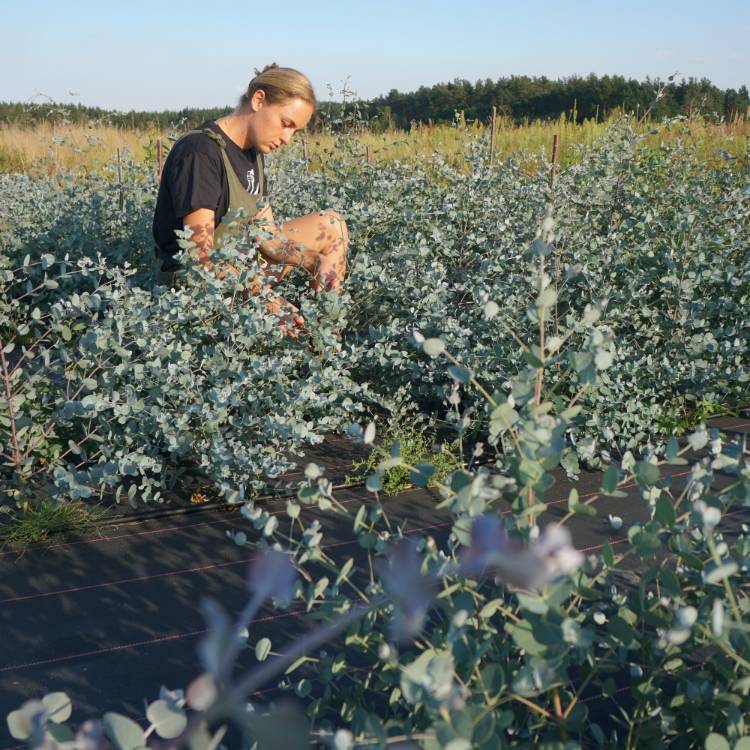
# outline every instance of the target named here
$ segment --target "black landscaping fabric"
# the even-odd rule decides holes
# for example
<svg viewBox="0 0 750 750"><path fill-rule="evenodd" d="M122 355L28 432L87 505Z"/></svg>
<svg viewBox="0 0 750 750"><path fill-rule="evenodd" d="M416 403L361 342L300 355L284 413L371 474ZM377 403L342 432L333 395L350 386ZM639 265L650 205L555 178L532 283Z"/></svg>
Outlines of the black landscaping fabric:
<svg viewBox="0 0 750 750"><path fill-rule="evenodd" d="M304 467L311 461L325 468L325 476L337 487L348 481L352 472L352 462L366 457L370 451L367 446L357 444L343 436L330 434L319 444L307 447L303 457L288 456L297 464L297 468L267 482L267 496L289 496L290 486L304 479ZM188 508L192 511L201 510L200 504L209 507L227 505L216 494L215 485L193 465L187 463L181 467L182 473L176 486L162 490L160 502L141 507L133 508L125 502L107 504L108 517L115 519L178 514Z"/></svg>
<svg viewBox="0 0 750 750"><path fill-rule="evenodd" d="M0 720L0 750L22 746L8 734L4 716L30 698L39 698L51 691L66 691L73 701L73 724L112 710L138 719L144 716L144 703L157 699L160 686L183 688L201 671L195 649L206 628L198 604L205 597L214 597L233 615L239 612L247 600L245 577L252 550L235 545L226 535L235 530L251 534L251 525L237 511L206 510L186 515L126 522L106 529L101 537L46 542L31 546L24 553L0 552ZM628 497L597 499L597 517L575 516L569 523L575 547L587 553L597 553L608 540L618 552L626 538L626 529L635 521L648 519L636 486L625 488ZM444 544L453 523L446 511L436 509L439 497L431 491L417 489L382 499L390 520L409 534L433 536ZM286 610L264 610L251 627L251 643L266 635L276 651L307 628L298 604ZM349 558L366 561L366 553L358 545L347 520L336 521L331 514L305 509L306 518L318 515L325 527L324 550L340 564ZM545 522L559 520L566 512L570 482L559 472L556 484L547 492ZM341 446L327 456L322 449L316 460L344 476L349 459ZM374 498L363 487L337 491L336 498L353 509ZM582 501L600 489L601 474L585 471L575 483ZM750 433L750 419L722 418L711 423L735 436ZM636 584L639 559L633 555L620 567L623 584ZM724 519L722 530L732 534L750 515L747 511ZM677 488L685 481L690 467L663 467L663 475L671 475ZM623 517L623 528L615 532L608 520L609 513ZM286 500L271 499L267 506L283 515ZM598 696L588 696L592 710ZM254 663L253 654L247 653L247 665Z"/></svg>

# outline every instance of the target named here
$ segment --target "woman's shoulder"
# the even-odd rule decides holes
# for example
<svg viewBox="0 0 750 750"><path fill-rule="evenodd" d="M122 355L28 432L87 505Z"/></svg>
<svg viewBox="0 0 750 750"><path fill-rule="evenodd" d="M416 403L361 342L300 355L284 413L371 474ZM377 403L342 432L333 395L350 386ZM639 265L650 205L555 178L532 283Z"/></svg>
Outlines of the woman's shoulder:
<svg viewBox="0 0 750 750"><path fill-rule="evenodd" d="M175 143L170 151L170 155L174 158L180 158L192 154L202 154L214 159L221 159L220 147L216 141L204 131L209 130L216 132L215 128L210 126L215 124L210 122L204 124L180 137Z"/></svg>

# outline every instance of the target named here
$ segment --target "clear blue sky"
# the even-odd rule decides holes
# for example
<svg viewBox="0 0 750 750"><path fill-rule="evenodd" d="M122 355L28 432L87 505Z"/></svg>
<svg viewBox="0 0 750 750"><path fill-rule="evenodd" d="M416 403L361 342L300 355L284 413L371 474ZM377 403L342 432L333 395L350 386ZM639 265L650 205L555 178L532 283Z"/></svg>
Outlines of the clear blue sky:
<svg viewBox="0 0 750 750"><path fill-rule="evenodd" d="M576 74L619 74L640 79L672 74L707 77L722 88L750 84L750 0L597 0L529 0L508 2L471 0L331 0L282 0L235 2L220 0L129 0L55 0L0 0L3 31L0 49L0 100L25 101L42 92L56 99L122 110L137 109L154 110L234 104L255 68L273 62L299 68L311 78L320 99L328 98L328 84L339 92L345 80L364 99L395 89L406 91L456 78L492 79L513 74L544 75L554 78Z"/></svg>

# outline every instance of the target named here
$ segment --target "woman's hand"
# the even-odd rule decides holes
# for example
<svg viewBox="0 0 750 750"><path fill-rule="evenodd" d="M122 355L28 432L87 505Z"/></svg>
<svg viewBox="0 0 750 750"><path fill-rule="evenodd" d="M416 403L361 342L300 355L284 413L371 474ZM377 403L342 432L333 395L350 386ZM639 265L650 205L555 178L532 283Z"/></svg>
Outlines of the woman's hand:
<svg viewBox="0 0 750 750"><path fill-rule="evenodd" d="M333 259L326 255L319 253L318 259L313 279L310 283L311 288L315 291L319 291L321 288L326 291L337 291L340 286L340 280L337 273Z"/></svg>
<svg viewBox="0 0 750 750"><path fill-rule="evenodd" d="M277 316L279 320L279 326L283 329L287 336L296 338L302 333L308 333L307 329L304 327L305 319L299 312L297 307L283 298L282 297L274 296L266 302L265 306L267 310Z"/></svg>

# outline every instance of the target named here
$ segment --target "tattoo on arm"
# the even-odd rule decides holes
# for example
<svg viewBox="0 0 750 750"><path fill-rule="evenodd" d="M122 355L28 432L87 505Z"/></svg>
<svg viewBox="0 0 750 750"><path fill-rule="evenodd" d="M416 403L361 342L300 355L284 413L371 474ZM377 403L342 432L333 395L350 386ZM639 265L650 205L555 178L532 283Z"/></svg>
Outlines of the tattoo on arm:
<svg viewBox="0 0 750 750"><path fill-rule="evenodd" d="M288 267L301 267L313 274L316 261L315 255L304 251L304 247L294 241L279 235L268 241L256 236L261 254L267 262Z"/></svg>
<svg viewBox="0 0 750 750"><path fill-rule="evenodd" d="M204 224L193 224L189 225L193 233L191 239L198 249L198 256L201 263L206 267L210 267L210 263L209 256L213 248L214 238L214 225L212 221Z"/></svg>

